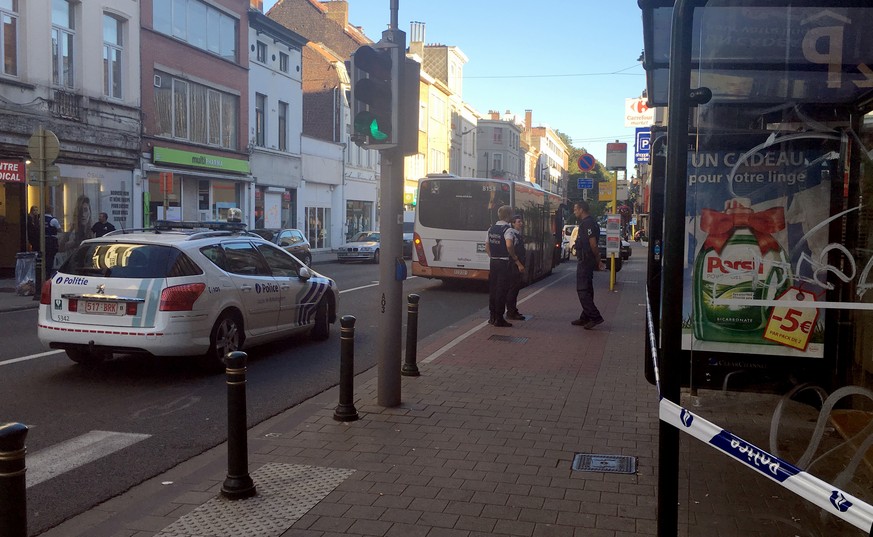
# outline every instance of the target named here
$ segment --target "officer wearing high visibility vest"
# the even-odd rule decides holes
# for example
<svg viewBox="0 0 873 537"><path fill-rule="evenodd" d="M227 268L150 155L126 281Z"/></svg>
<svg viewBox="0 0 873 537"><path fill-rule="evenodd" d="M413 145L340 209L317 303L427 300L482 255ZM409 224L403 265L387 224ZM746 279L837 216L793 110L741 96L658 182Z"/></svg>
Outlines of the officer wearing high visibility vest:
<svg viewBox="0 0 873 537"><path fill-rule="evenodd" d="M44 273L47 279L51 275L54 267L54 260L59 248L58 233L61 227L59 222L52 214L53 208L50 204L45 207L44 221L45 235L45 250Z"/></svg>
<svg viewBox="0 0 873 537"><path fill-rule="evenodd" d="M489 306L490 316L489 323L498 327L508 327L512 326L504 317L506 306L506 299L510 284L510 266L514 263L518 269L523 271L523 266L521 261L517 256L513 248L514 232L509 222L513 209L507 205L499 207L497 214L499 220L489 228L486 243L486 251L490 257L489 276Z"/></svg>

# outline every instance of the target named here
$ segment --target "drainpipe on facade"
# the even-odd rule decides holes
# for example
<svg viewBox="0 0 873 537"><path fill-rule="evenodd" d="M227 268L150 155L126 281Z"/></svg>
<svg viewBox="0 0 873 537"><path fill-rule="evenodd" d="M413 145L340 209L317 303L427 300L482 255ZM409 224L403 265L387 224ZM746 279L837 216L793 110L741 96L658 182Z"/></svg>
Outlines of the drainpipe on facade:
<svg viewBox="0 0 873 537"><path fill-rule="evenodd" d="M348 235L347 222L348 215L347 214L347 203L345 193L346 182L345 169L346 152L348 148L348 144L345 142L341 143L343 149L342 154L342 158L341 177L342 181L341 186L341 205L343 210L341 214L341 225L340 227L341 231L340 244L345 242Z"/></svg>

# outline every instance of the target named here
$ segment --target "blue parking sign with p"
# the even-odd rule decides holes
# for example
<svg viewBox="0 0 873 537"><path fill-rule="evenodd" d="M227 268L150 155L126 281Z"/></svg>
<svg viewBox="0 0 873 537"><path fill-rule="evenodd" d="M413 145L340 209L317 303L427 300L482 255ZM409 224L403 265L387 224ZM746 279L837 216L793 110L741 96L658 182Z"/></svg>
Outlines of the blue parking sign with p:
<svg viewBox="0 0 873 537"><path fill-rule="evenodd" d="M635 164L645 164L649 163L650 144L651 132L649 128L636 128L635 145Z"/></svg>

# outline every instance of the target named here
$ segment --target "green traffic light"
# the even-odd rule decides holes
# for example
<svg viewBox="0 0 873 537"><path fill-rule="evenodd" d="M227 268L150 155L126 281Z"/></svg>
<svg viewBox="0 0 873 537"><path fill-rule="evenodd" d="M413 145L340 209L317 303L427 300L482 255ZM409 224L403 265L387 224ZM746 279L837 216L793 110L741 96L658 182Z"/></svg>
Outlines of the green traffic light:
<svg viewBox="0 0 873 537"><path fill-rule="evenodd" d="M370 112L361 112L356 115L354 123L354 129L356 133L368 136L377 141L382 141L388 139L389 134L384 131L390 131L390 124L387 129L380 127L380 119Z"/></svg>

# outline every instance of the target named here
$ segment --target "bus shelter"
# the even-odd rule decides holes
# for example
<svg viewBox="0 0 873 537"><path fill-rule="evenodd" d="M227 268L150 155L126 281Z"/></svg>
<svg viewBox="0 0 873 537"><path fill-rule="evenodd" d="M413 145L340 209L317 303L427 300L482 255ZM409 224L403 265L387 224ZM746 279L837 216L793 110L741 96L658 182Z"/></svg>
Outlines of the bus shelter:
<svg viewBox="0 0 873 537"><path fill-rule="evenodd" d="M870 535L873 524L873 200L873 6L870 0L639 0L643 21L649 106L665 107L666 124L653 130L646 374L659 392L658 535Z"/></svg>

